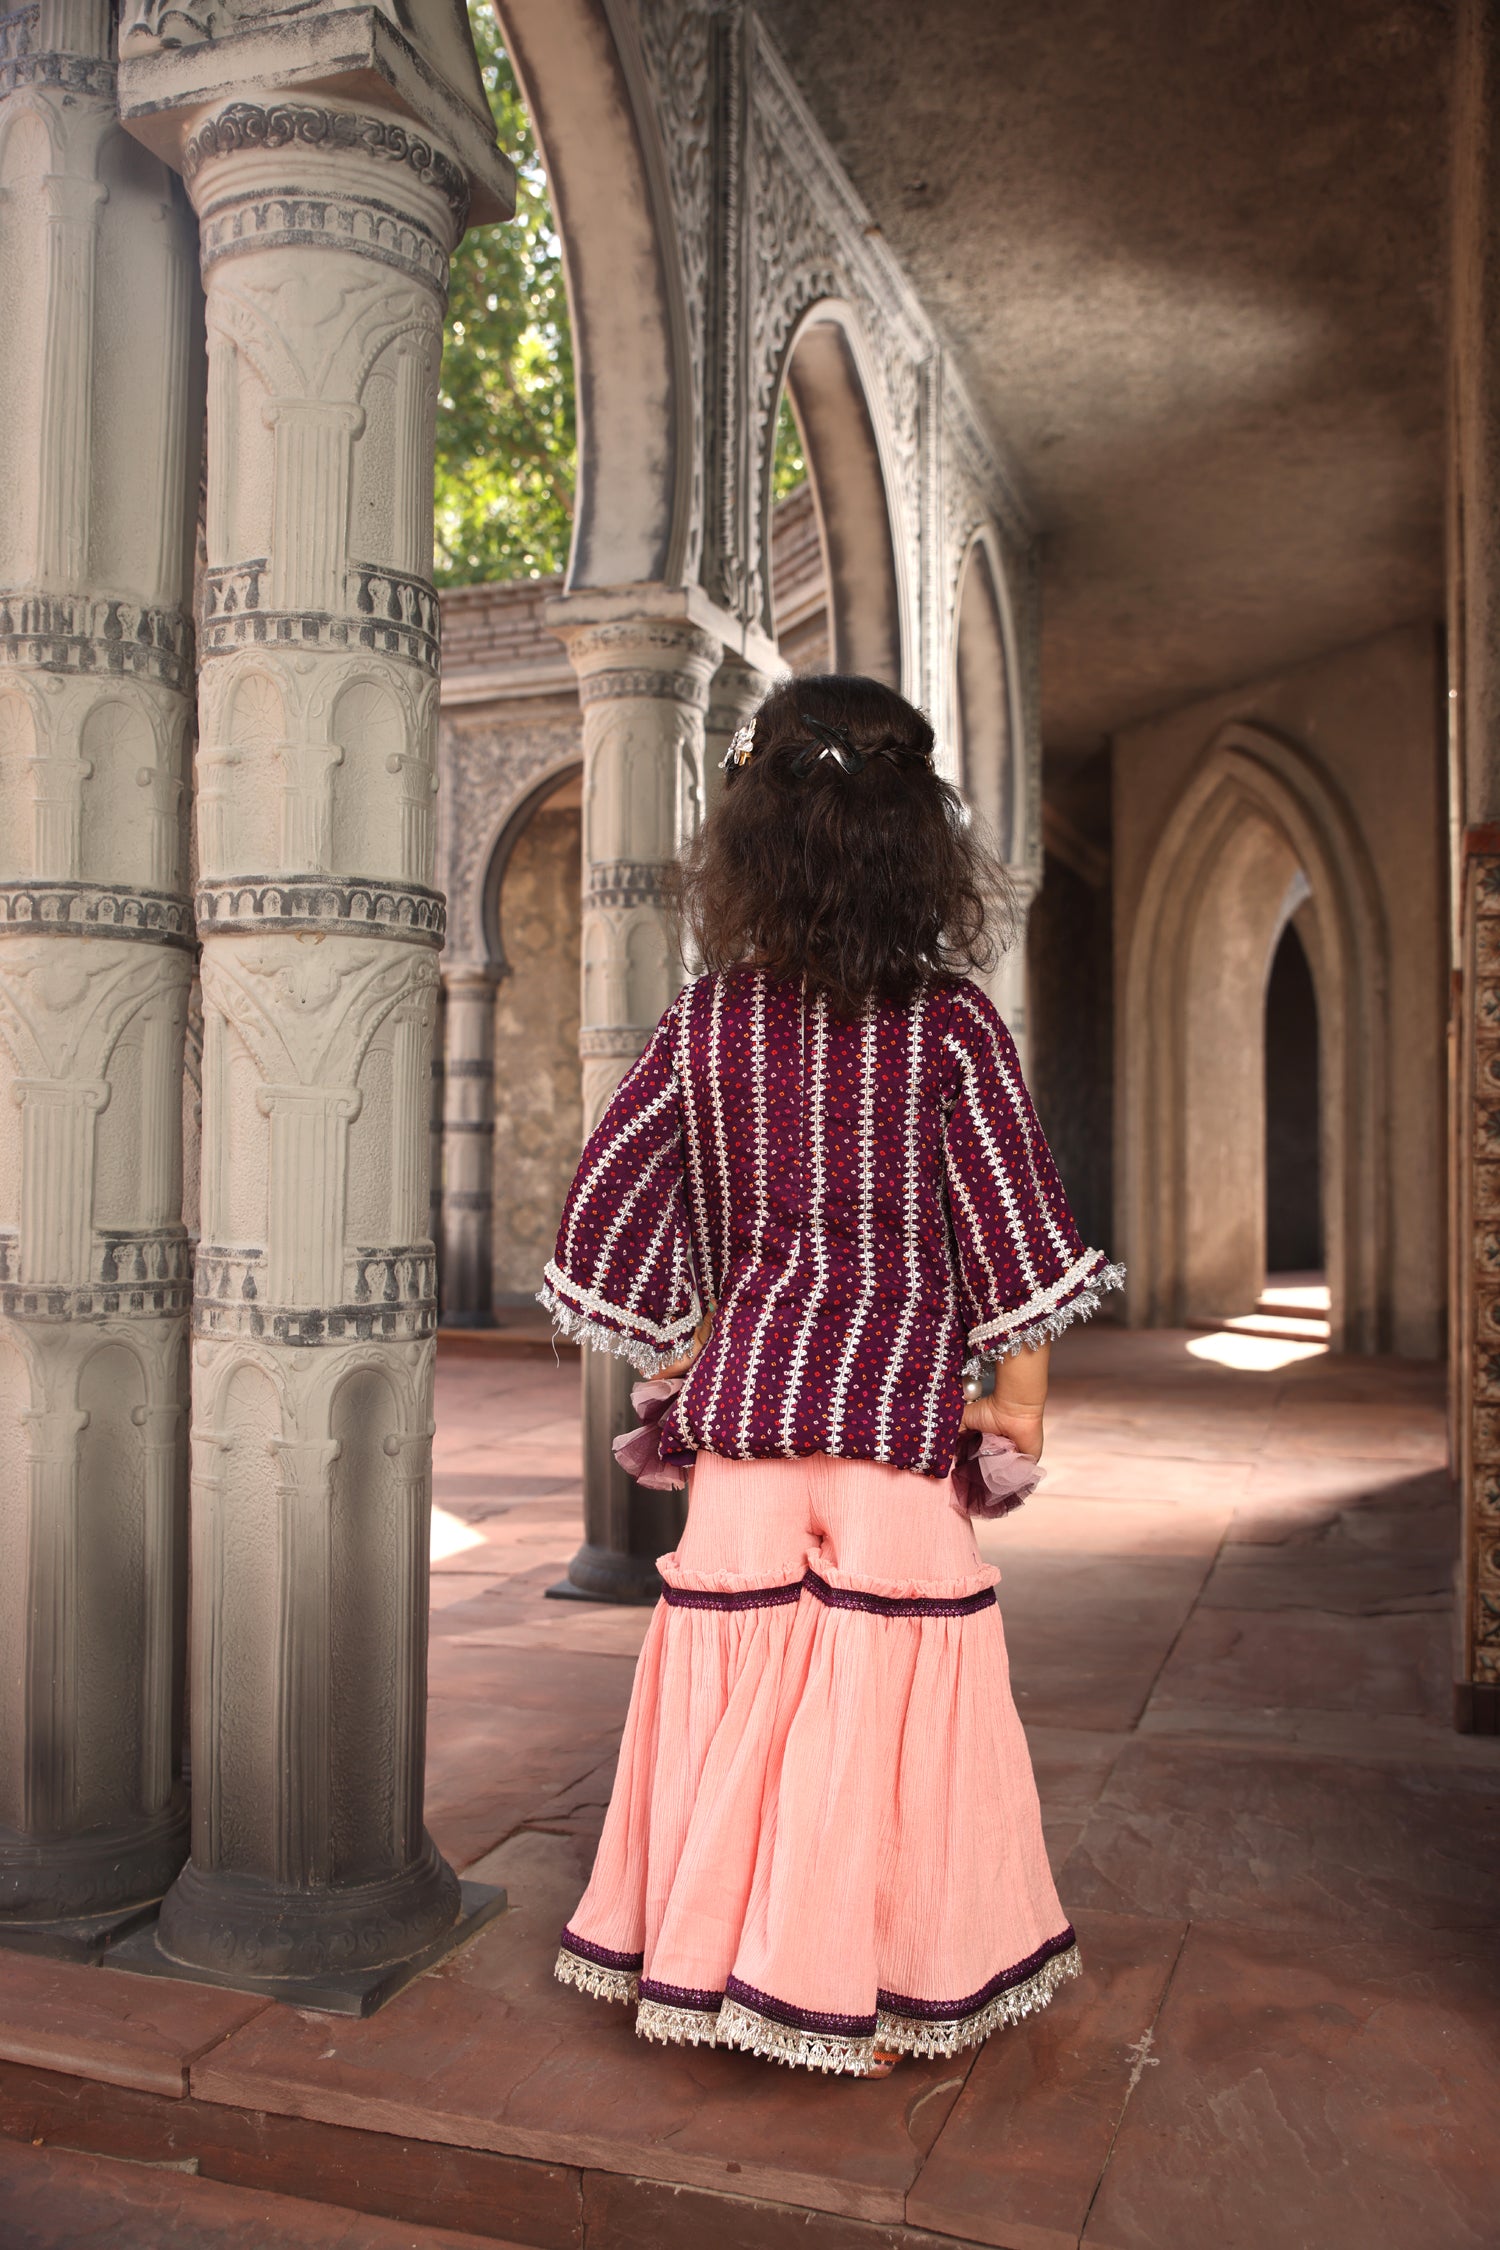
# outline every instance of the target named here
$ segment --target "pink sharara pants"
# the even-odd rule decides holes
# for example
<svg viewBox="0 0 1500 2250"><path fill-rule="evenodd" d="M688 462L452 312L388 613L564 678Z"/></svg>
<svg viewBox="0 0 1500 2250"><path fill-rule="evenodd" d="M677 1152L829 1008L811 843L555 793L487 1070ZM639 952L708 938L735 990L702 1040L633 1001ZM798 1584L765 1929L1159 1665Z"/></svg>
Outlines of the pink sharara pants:
<svg viewBox="0 0 1500 2250"><path fill-rule="evenodd" d="M615 1786L590 1884L562 1940L557 1975L595 1996L637 2002L636 2030L652 2039L724 2044L825 2071L861 2071L877 2045L922 2055L950 2055L1045 2002L1078 1967L1078 1952L1048 1869L1029 1754L1012 1698L995 1581L946 1482L868 1462L823 1457L739 1462L699 1453L682 1546L659 1562L665 1586L638 1663Z"/></svg>

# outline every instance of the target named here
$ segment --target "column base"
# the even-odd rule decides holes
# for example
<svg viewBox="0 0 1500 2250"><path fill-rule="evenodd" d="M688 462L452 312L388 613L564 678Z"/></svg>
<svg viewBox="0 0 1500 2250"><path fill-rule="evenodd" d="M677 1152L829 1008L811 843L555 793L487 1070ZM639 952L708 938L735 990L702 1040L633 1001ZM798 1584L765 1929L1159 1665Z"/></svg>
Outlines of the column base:
<svg viewBox="0 0 1500 2250"><path fill-rule="evenodd" d="M652 1605L659 1597L663 1586L653 1559L585 1543L570 1561L566 1578L546 1590L546 1598L632 1605Z"/></svg>
<svg viewBox="0 0 1500 2250"><path fill-rule="evenodd" d="M361 2017L372 2014L418 1976L459 1948L507 1909L505 1889L463 1881L457 1918L418 1953L396 1963L362 1969L329 1968L308 1977L256 1977L181 1963L162 1950L156 1926L143 1927L110 1951L106 1965L111 1969L251 1993L314 2011Z"/></svg>
<svg viewBox="0 0 1500 2250"><path fill-rule="evenodd" d="M104 1917L61 1918L50 1922L0 1923L0 1950L15 1951L87 1965L98 1963L117 1943L154 1923L161 1903L158 1898Z"/></svg>
<svg viewBox="0 0 1500 2250"><path fill-rule="evenodd" d="M249 1875L200 1869L191 1859L163 1901L153 1942L186 1973L251 1991L274 1981L298 1990L329 1978L340 1980L395 1968L449 1935L461 1912L460 1882L427 1837L423 1854L411 1867L378 1881L297 1888Z"/></svg>
<svg viewBox="0 0 1500 2250"><path fill-rule="evenodd" d="M126 1829L86 1831L73 1836L33 1838L0 1829L0 1936L9 1931L43 1930L65 1926L96 1927L154 1907L181 1871L189 1849L189 1810L185 1788L179 1786L168 1805L148 1822Z"/></svg>
<svg viewBox="0 0 1500 2250"><path fill-rule="evenodd" d="M1500 1735L1500 1684L1488 1683L1456 1682L1454 1688L1453 1728L1460 1733L1491 1736Z"/></svg>

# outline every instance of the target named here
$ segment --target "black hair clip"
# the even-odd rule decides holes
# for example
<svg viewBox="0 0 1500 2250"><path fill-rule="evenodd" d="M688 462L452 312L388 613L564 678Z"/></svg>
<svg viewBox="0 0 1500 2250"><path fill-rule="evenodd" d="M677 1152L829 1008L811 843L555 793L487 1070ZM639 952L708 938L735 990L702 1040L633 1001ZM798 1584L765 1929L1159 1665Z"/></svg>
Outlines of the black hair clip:
<svg viewBox="0 0 1500 2250"><path fill-rule="evenodd" d="M815 739L814 743L803 746L792 760L792 771L800 777L804 777L825 758L832 757L845 775L855 775L862 771L866 763L866 755L856 748L842 729L822 724L802 711L799 715L801 723Z"/></svg>

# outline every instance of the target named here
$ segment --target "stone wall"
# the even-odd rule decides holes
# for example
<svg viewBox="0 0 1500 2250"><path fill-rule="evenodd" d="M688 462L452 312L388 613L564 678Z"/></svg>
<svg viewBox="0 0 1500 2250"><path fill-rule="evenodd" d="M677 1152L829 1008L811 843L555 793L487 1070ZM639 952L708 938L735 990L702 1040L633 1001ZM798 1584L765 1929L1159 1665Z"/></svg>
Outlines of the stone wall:
<svg viewBox="0 0 1500 2250"><path fill-rule="evenodd" d="M506 968L495 994L494 1107L495 1127L493 1250L495 1301L536 1294L584 1134L579 1053L579 953L580 817L576 785L549 801L529 821L510 858L500 898L500 930Z"/></svg>

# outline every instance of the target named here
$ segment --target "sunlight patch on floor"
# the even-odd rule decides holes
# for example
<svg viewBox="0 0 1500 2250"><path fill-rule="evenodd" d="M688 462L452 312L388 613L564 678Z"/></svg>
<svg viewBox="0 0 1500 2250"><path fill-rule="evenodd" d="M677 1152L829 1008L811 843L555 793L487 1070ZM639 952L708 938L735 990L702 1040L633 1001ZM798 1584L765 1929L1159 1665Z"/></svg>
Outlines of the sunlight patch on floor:
<svg viewBox="0 0 1500 2250"><path fill-rule="evenodd" d="M482 1533L439 1505L433 1504L431 1519L430 1558L434 1564L485 1543Z"/></svg>
<svg viewBox="0 0 1500 2250"><path fill-rule="evenodd" d="M1227 1330L1191 1338L1186 1345L1187 1352L1195 1358L1238 1371L1269 1372L1304 1359L1326 1354L1330 1348L1326 1341L1301 1340L1281 1335L1259 1335Z"/></svg>

